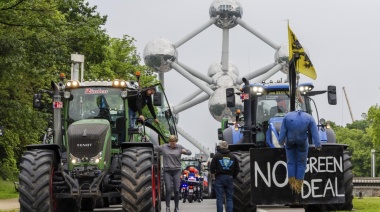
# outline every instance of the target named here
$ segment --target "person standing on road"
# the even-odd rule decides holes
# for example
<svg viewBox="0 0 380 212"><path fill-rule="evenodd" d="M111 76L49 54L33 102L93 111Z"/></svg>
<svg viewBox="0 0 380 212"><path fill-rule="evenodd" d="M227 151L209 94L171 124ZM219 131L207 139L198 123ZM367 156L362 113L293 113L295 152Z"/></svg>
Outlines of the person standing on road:
<svg viewBox="0 0 380 212"><path fill-rule="evenodd" d="M233 212L233 197L234 183L233 185L234 180L237 176L240 170L239 163L236 157L232 154L228 148L228 143L225 141L221 141L219 144L219 150L214 156L211 162L210 169L213 179L215 179L215 186L216 198L217 212L223 212L223 205L224 193L226 197L226 212Z"/></svg>
<svg viewBox="0 0 380 212"><path fill-rule="evenodd" d="M285 145L286 154L287 158L287 162L288 178L291 189L297 193L295 194L300 194L302 187L306 169L308 152L309 148L308 137L308 131L311 135L317 150L321 150L321 146L319 134L317 126L315 121L313 117L309 114L300 110L290 112L285 115L281 126L279 140L280 145Z"/></svg>
<svg viewBox="0 0 380 212"><path fill-rule="evenodd" d="M174 196L175 208L174 212L179 212L179 190L180 186L181 166L181 154L190 155L193 153L191 151L185 148L182 145L178 144L177 145L178 139L175 135L170 135L169 139L169 143L156 147L157 150L162 153L163 157L164 179L166 190L166 212L170 212L170 205L171 193L174 189Z"/></svg>

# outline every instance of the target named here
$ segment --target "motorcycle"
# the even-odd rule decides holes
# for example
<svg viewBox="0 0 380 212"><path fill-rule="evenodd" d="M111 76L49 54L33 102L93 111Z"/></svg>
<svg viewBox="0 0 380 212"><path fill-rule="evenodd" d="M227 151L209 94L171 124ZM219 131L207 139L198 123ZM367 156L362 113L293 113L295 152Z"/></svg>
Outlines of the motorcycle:
<svg viewBox="0 0 380 212"><path fill-rule="evenodd" d="M200 192L201 192L200 185L200 179L194 175L190 174L189 175L187 179L187 183L188 187L186 194L186 196L187 198L184 198L184 202L186 202L186 199L191 203L194 201L198 201L199 202L201 201L201 197Z"/></svg>
<svg viewBox="0 0 380 212"><path fill-rule="evenodd" d="M183 199L184 204L186 200L186 195L188 188L187 178L186 175L183 175L180 182L180 199L184 198Z"/></svg>

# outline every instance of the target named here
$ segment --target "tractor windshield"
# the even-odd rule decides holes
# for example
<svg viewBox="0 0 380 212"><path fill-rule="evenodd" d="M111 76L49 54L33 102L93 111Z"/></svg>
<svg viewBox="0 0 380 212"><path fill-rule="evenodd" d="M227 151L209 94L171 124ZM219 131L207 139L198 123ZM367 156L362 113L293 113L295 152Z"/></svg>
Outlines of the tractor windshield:
<svg viewBox="0 0 380 212"><path fill-rule="evenodd" d="M120 95L121 90L116 88L106 87L88 87L86 88L80 88L71 90L71 94L73 95L73 99L69 103L69 118L75 121L84 119L97 118L104 118L114 122L117 118L122 116L124 112L122 111L124 110L123 101Z"/></svg>
<svg viewBox="0 0 380 212"><path fill-rule="evenodd" d="M284 92L277 92L275 93L269 93L269 94L258 97L257 108L257 112L256 116L257 118L256 123L261 124L264 122L266 122L271 118L277 116L275 117L280 117L285 115L286 113L290 111L290 97ZM302 110L306 111L305 101L303 96L298 96L300 97L296 99L296 110Z"/></svg>

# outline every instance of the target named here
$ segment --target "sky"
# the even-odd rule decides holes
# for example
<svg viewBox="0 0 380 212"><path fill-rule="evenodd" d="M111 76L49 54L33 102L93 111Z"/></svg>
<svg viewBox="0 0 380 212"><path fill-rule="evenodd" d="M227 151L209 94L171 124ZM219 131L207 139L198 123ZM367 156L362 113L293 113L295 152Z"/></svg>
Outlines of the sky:
<svg viewBox="0 0 380 212"><path fill-rule="evenodd" d="M316 81L301 75L301 82L313 82L316 90L325 90L328 85L335 85L337 89L338 104L334 106L327 104L327 95L321 95L314 98L318 106L319 117L332 121L339 125L344 126L348 123L352 123L348 105L342 88L345 87L347 96L354 120L362 120L362 113L367 113L370 107L379 103L380 91L379 72L380 28L380 1L376 0L359 1L355 0L320 0L316 1L294 0L239 0L243 10L242 20L271 41L279 45L287 43L287 19L291 28L301 43L307 50L317 72ZM180 40L209 20L209 10L212 0L134 0L87 0L92 6L97 5L97 11L102 15L108 15L108 20L104 28L111 37L120 38L124 35L128 35L136 39L135 45L141 57L147 43L159 37L167 39L174 43ZM273 62L275 50L242 27L238 25L229 30L229 58L237 67L241 77ZM178 61L206 75L210 65L221 58L222 52L222 29L212 25L178 48ZM208 101L200 104L179 113L179 126L195 139L214 152L215 145L218 141L217 130L221 125L211 115L208 109ZM165 73L165 86L170 104L175 105L199 88L173 69ZM179 143L196 153L200 151L180 135ZM277 80L281 78L286 80L286 74L278 73L269 79Z"/></svg>

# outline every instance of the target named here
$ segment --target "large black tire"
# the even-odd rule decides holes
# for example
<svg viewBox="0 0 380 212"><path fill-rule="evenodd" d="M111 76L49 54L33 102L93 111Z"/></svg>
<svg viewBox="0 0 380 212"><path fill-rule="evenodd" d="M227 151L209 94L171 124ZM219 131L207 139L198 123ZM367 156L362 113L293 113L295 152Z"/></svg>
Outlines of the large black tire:
<svg viewBox="0 0 380 212"><path fill-rule="evenodd" d="M155 187L156 193L155 191L156 199L156 208L155 206L156 212L160 212L161 210L161 191L162 187L161 187L163 182L163 178L161 178L161 163L159 154L155 154L154 157L154 170L155 178L154 176L155 183Z"/></svg>
<svg viewBox="0 0 380 212"><path fill-rule="evenodd" d="M19 182L19 193L20 211L27 212L50 212L55 211L54 206L54 202L51 195L51 182L53 177L54 169L56 163L55 159L54 152L50 150L41 150L38 149L25 152L21 159L20 165Z"/></svg>
<svg viewBox="0 0 380 212"><path fill-rule="evenodd" d="M122 158L122 173L121 180L122 188L121 190L123 211L126 212L134 211L135 212L153 212L157 210L154 207L153 201L155 201L155 205L160 204L156 199L152 201L153 196L153 192L156 192L156 189L152 189L152 179L155 173L152 173L153 159L153 152L152 148L148 147L132 147L124 150ZM157 198L158 194L155 194Z"/></svg>
<svg viewBox="0 0 380 212"><path fill-rule="evenodd" d="M341 204L335 204L327 205L327 209L332 211L339 210L344 210L349 211L353 209L353 202L352 204L353 198L353 187L354 189L353 182L353 174L352 172L353 166L351 162L351 157L349 151L345 150L344 150L343 154L344 172L345 192L345 202Z"/></svg>
<svg viewBox="0 0 380 212"><path fill-rule="evenodd" d="M96 203L96 201L92 198L83 198L81 202L81 211L93 211L95 207Z"/></svg>
<svg viewBox="0 0 380 212"><path fill-rule="evenodd" d="M235 212L256 212L257 207L255 206L257 205L251 205L250 201L251 191L251 185L250 162L250 156L249 152L245 152L241 151L242 152L233 152L239 161L240 171L237 177L234 181L234 185L233 210Z"/></svg>

